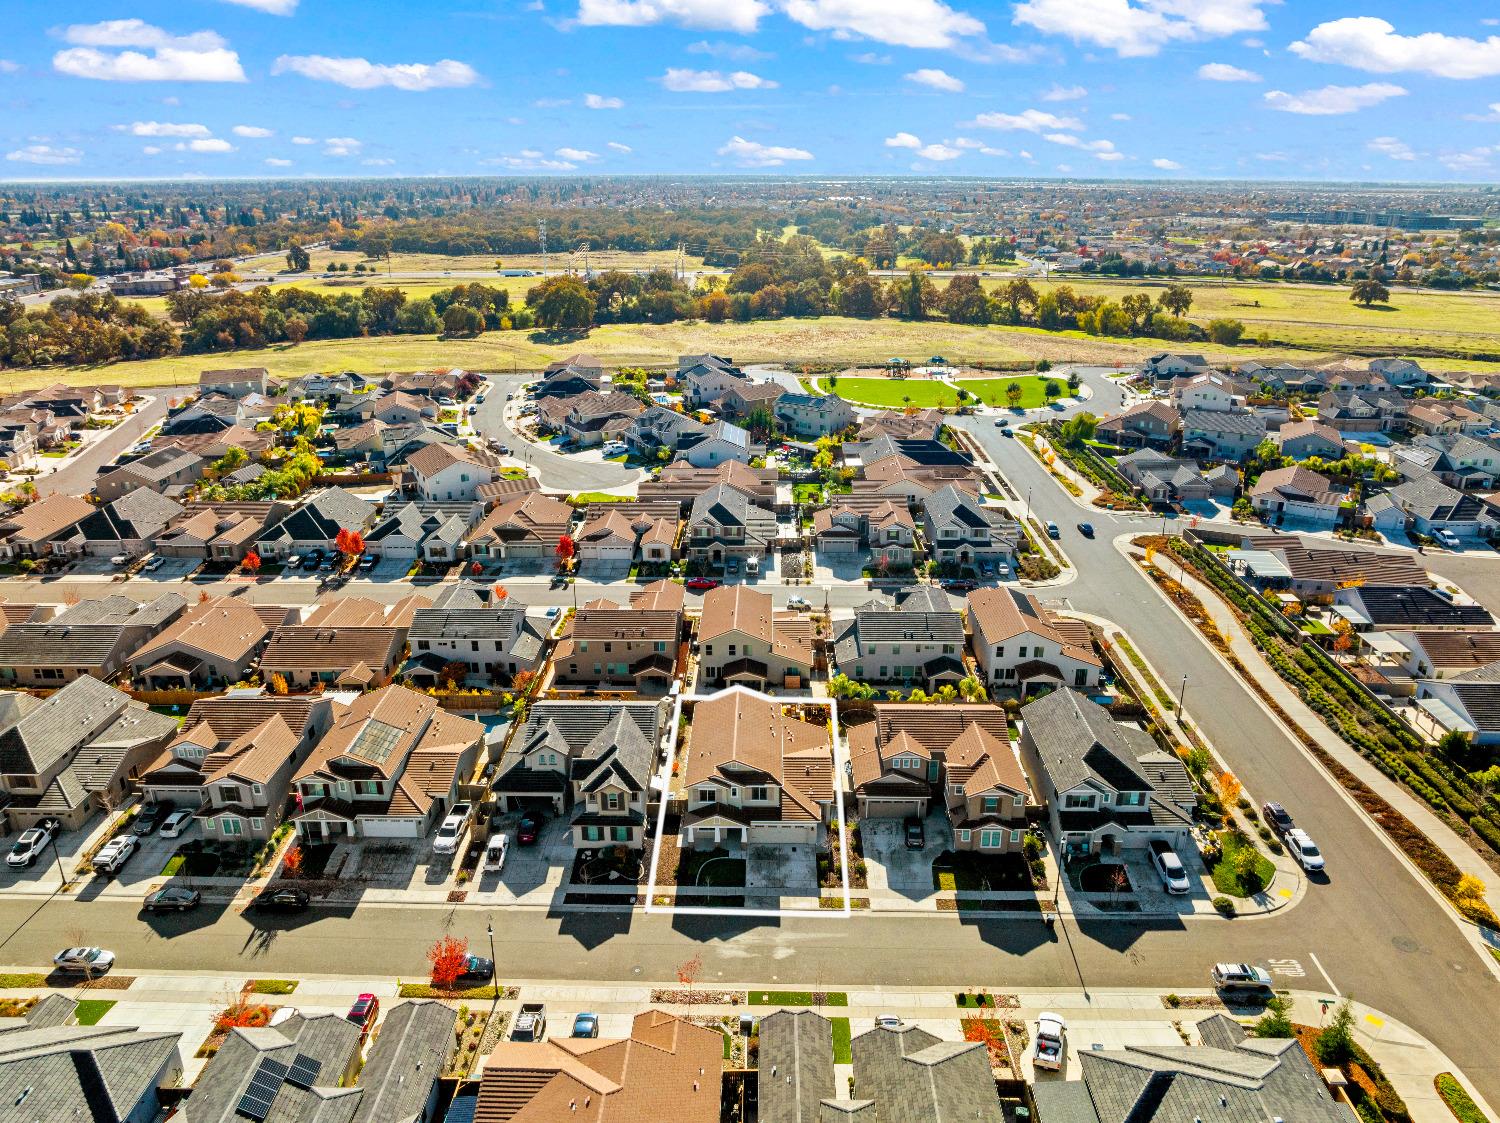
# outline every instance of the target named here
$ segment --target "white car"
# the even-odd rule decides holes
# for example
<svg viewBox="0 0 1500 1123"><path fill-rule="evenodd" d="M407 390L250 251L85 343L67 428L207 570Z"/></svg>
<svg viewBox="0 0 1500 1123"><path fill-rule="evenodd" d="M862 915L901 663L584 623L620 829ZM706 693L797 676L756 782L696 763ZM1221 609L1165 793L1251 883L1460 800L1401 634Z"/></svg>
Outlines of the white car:
<svg viewBox="0 0 1500 1123"><path fill-rule="evenodd" d="M1211 970L1211 978L1215 989L1225 991L1237 991L1264 994L1270 994L1273 986L1271 975L1264 969L1250 964L1217 963Z"/></svg>
<svg viewBox="0 0 1500 1123"><path fill-rule="evenodd" d="M137 839L129 834L111 840L96 854L92 862L93 869L98 873L111 874L118 872L135 852L138 847Z"/></svg>
<svg viewBox="0 0 1500 1123"><path fill-rule="evenodd" d="M1295 828L1285 834L1285 842L1292 855L1307 872L1322 872L1325 867L1325 860L1317 846L1308 834L1300 828Z"/></svg>
<svg viewBox="0 0 1500 1123"><path fill-rule="evenodd" d="M1044 1012L1039 1015L1035 1040L1033 1046L1033 1063L1035 1068L1056 1071L1061 1069L1066 1052L1066 1025L1064 1019L1056 1013Z"/></svg>
<svg viewBox="0 0 1500 1123"><path fill-rule="evenodd" d="M903 1025L902 1018L893 1014L881 1014L876 1017L874 1025L878 1028L883 1028L899 1030Z"/></svg>
<svg viewBox="0 0 1500 1123"><path fill-rule="evenodd" d="M610 457L627 454L627 447L623 444L617 442L604 445L602 450L603 456Z"/></svg>
<svg viewBox="0 0 1500 1123"><path fill-rule="evenodd" d="M505 834L496 832L488 841L483 860L485 870L497 872L503 869L508 852L508 839Z"/></svg>
<svg viewBox="0 0 1500 1123"><path fill-rule="evenodd" d="M1435 532L1435 537L1440 544L1446 548L1453 550L1459 549L1461 545L1459 538L1451 531L1446 529L1440 529Z"/></svg>
<svg viewBox="0 0 1500 1123"><path fill-rule="evenodd" d="M27 868L34 864L48 846L52 845L61 828L61 822L55 818L49 817L42 820L35 826L23 831L7 856L7 865L13 868Z"/></svg>
<svg viewBox="0 0 1500 1123"><path fill-rule="evenodd" d="M794 594L787 599L787 608L799 611L806 611L811 609L811 605L806 598Z"/></svg>
<svg viewBox="0 0 1500 1123"><path fill-rule="evenodd" d="M1166 892L1175 895L1188 894L1192 888L1184 865L1172 849L1162 840L1152 840L1150 844L1150 853L1153 864L1162 880Z"/></svg>
<svg viewBox="0 0 1500 1123"><path fill-rule="evenodd" d="M92 976L107 973L115 963L114 953L98 947L72 947L59 952L53 959L55 967L60 971L86 974Z"/></svg>
<svg viewBox="0 0 1500 1123"><path fill-rule="evenodd" d="M174 838L178 837L188 829L193 819L193 813L190 809L180 808L169 814L160 827L159 832L160 837Z"/></svg>
<svg viewBox="0 0 1500 1123"><path fill-rule="evenodd" d="M452 854L456 852L460 841L468 826L472 811L472 805L467 803L457 803L440 825L433 842L433 852L440 854Z"/></svg>

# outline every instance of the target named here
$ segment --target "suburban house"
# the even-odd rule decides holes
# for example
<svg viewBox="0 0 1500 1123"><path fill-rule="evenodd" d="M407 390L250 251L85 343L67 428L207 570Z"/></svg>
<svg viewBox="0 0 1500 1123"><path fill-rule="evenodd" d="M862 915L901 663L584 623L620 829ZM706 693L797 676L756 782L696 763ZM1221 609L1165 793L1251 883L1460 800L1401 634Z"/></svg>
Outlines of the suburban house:
<svg viewBox="0 0 1500 1123"><path fill-rule="evenodd" d="M953 608L946 593L931 585L900 591L894 608L878 600L856 609L853 620L837 625L833 641L835 671L857 682L883 686L918 686L930 692L944 685L956 685L966 674L963 658L966 642L962 613Z"/></svg>
<svg viewBox="0 0 1500 1123"><path fill-rule="evenodd" d="M1491 663L1443 680L1422 680L1417 687L1416 704L1443 732L1461 732L1475 745L1500 745L1500 664Z"/></svg>
<svg viewBox="0 0 1500 1123"><path fill-rule="evenodd" d="M708 406L717 401L736 386L748 384L748 380L741 370L725 357L708 355L679 356L677 380L683 391L685 404L696 407Z"/></svg>
<svg viewBox="0 0 1500 1123"><path fill-rule="evenodd" d="M1434 399L1426 399L1410 405L1408 420L1410 431L1437 436L1474 433L1490 429L1492 423L1485 415L1458 402Z"/></svg>
<svg viewBox="0 0 1500 1123"><path fill-rule="evenodd" d="M509 687L520 673L536 671L546 646L546 626L528 617L525 605L510 598L485 597L477 590L459 586L445 590L431 608L417 608L406 637L410 655L401 673L404 680L424 685L436 685L454 663L463 666L462 682L466 685Z"/></svg>
<svg viewBox="0 0 1500 1123"><path fill-rule="evenodd" d="M468 543L472 556L503 560L522 560L548 562L555 560L560 540L569 532L574 516L573 508L559 499L535 491L518 498L501 503L491 510L469 536Z"/></svg>
<svg viewBox="0 0 1500 1123"><path fill-rule="evenodd" d="M313 494L279 521L266 527L256 540L255 551L263 560L278 561L316 549L333 551L340 531L362 533L369 529L377 514L373 504L339 487L327 487Z"/></svg>
<svg viewBox="0 0 1500 1123"><path fill-rule="evenodd" d="M580 849L610 845L643 848L653 796L651 783L664 730L663 710L657 702L620 702L539 700L528 710L525 727L512 740L500 762L492 788L501 809L515 811L540 807L559 817L571 808L570 828L573 845Z"/></svg>
<svg viewBox="0 0 1500 1123"><path fill-rule="evenodd" d="M1348 497L1348 491L1335 485L1325 476L1301 466L1293 466L1264 471L1247 493L1251 504L1264 521L1279 526L1287 522L1304 523L1323 528L1330 528L1341 522L1343 505Z"/></svg>
<svg viewBox="0 0 1500 1123"><path fill-rule="evenodd" d="M348 597L317 605L303 621L276 628L261 658L261 673L265 682L279 675L291 688L304 689L333 685L348 689L367 689L389 683L400 659L415 611L431 606L426 598L411 595L389 606L360 597Z"/></svg>
<svg viewBox="0 0 1500 1123"><path fill-rule="evenodd" d="M273 382L266 368L235 368L218 370L207 370L200 373L199 390L200 395L220 394L235 398L243 398L252 394L269 395L273 387Z"/></svg>
<svg viewBox="0 0 1500 1123"><path fill-rule="evenodd" d="M380 1031L368 1051L355 1088L361 1093L351 1123L436 1123L443 1082L441 1078L443 1067L454 1047L457 1012L443 1002L427 999L402 1002L391 1007L381 1023Z"/></svg>
<svg viewBox="0 0 1500 1123"><path fill-rule="evenodd" d="M440 401L444 398L455 399L466 396L466 380L471 377L461 370L448 369L435 371L421 371L392 374L382 381L382 385L387 391L404 393Z"/></svg>
<svg viewBox="0 0 1500 1123"><path fill-rule="evenodd" d="M1344 434L1401 431L1406 427L1409 403L1403 396L1394 390L1380 391L1367 391L1344 389L1329 389L1318 398L1317 419Z"/></svg>
<svg viewBox="0 0 1500 1123"><path fill-rule="evenodd" d="M966 454L952 450L938 441L892 438L883 436L858 444L845 444L842 449L846 464L856 467L857 475L852 486L854 495L878 495L888 498L903 498L912 506L918 505L946 486L952 486L977 497L982 489L982 475L972 459Z"/></svg>
<svg viewBox="0 0 1500 1123"><path fill-rule="evenodd" d="M1399 446L1394 450L1398 459L1397 467L1408 477L1421 475L1423 469L1437 476L1443 483L1461 490L1489 490L1500 475L1500 451L1495 445L1459 433L1417 437L1410 446ZM1420 464L1421 468L1415 471L1408 469L1412 464Z"/></svg>
<svg viewBox="0 0 1500 1123"><path fill-rule="evenodd" d="M974 589L967 598L975 659L983 669L985 681L993 689L1013 689L1023 696L1036 687L1070 686L1083 690L1097 689L1101 685L1102 659L1095 653L1086 622L1059 617L1042 606L1032 594L1012 587L987 588Z"/></svg>
<svg viewBox="0 0 1500 1123"><path fill-rule="evenodd" d="M1151 736L1140 729L1115 722L1104 708L1070 688L1062 688L1021 707L1020 757L1033 791L1045 807L1049 834L1062 855L1114 854L1126 849L1139 849L1156 839L1184 852L1192 845L1191 834L1196 798L1186 767L1176 755L1162 750Z"/></svg>
<svg viewBox="0 0 1500 1123"><path fill-rule="evenodd" d="M593 447L614 440L623 440L634 418L646 408L636 397L623 391L610 391L605 393L587 392L567 400L568 410L561 427L567 438L580 448Z"/></svg>
<svg viewBox="0 0 1500 1123"><path fill-rule="evenodd" d="M1252 360L1238 365L1237 371L1240 375L1254 378L1272 391L1308 394L1321 393L1326 387L1326 380L1321 372L1300 367L1292 363L1284 361L1271 364L1264 364Z"/></svg>
<svg viewBox="0 0 1500 1123"><path fill-rule="evenodd" d="M1342 459L1345 451L1343 441L1338 430L1322 421L1304 420L1284 424L1269 437L1283 456L1289 456L1297 460L1304 460L1316 456L1328 461Z"/></svg>
<svg viewBox="0 0 1500 1123"><path fill-rule="evenodd" d="M983 506L974 495L950 485L937 490L922 505L923 536L928 556L940 563L969 567L1014 560L1021 538L1021 528L1003 508Z"/></svg>
<svg viewBox="0 0 1500 1123"><path fill-rule="evenodd" d="M9 687L56 687L86 675L105 682L122 671L129 657L174 621L187 608L187 600L171 591L146 604L118 594L73 604L48 617L49 608L39 608L27 622L13 624L0 633L0 684Z"/></svg>
<svg viewBox="0 0 1500 1123"><path fill-rule="evenodd" d="M693 415L659 405L652 405L632 419L624 435L627 446L639 455L654 455L659 448L675 452L687 441L700 437L708 430L708 426Z"/></svg>
<svg viewBox="0 0 1500 1123"><path fill-rule="evenodd" d="M247 679L273 630L294 617L297 610L284 606L252 604L240 596L219 596L190 606L171 625L129 656L130 677L137 686L149 690L212 690Z"/></svg>
<svg viewBox="0 0 1500 1123"><path fill-rule="evenodd" d="M703 431L681 440L678 446L684 459L695 468L712 468L724 463L735 462L746 464L765 451L764 447L753 443L746 429L720 418L704 427Z"/></svg>
<svg viewBox="0 0 1500 1123"><path fill-rule="evenodd" d="M138 557L152 550L156 537L185 511L181 504L154 491L141 488L94 509L92 513L75 525L71 533L54 541L54 552L62 552L70 556L83 555L93 557Z"/></svg>
<svg viewBox="0 0 1500 1123"><path fill-rule="evenodd" d="M719 416L733 421L744 422L750 419L752 415L761 410L774 419L774 407L776 400L786 392L786 388L775 382L753 383L737 382L712 404Z"/></svg>
<svg viewBox="0 0 1500 1123"><path fill-rule="evenodd" d="M293 778L301 809L294 816L300 838L317 843L345 837L425 837L439 818L459 799L459 789L473 774L484 740L484 728L479 722L447 712L432 697L395 685L365 694L335 716L331 727Z"/></svg>
<svg viewBox="0 0 1500 1123"><path fill-rule="evenodd" d="M333 437L335 447L341 456L349 460L382 458L384 447L382 435L387 427L386 423L372 417L368 420L350 427L341 428L334 432Z"/></svg>
<svg viewBox="0 0 1500 1123"><path fill-rule="evenodd" d="M897 440L916 440L933 441L938 440L944 425L944 414L936 408L912 409L904 411L880 411L859 421L858 440L862 442L885 436Z"/></svg>
<svg viewBox="0 0 1500 1123"><path fill-rule="evenodd" d="M1406 586L1366 584L1340 588L1333 595L1333 612L1349 622L1355 631L1394 631L1418 628L1462 630L1494 626L1494 619L1482 605L1475 603L1462 604L1440 594L1425 584Z"/></svg>
<svg viewBox="0 0 1500 1123"><path fill-rule="evenodd" d="M541 1042L501 1041L485 1061L473 1119L478 1123L507 1120L519 1123L576 1119L581 1123L641 1123L668 1119L675 1123L719 1123L723 1077L723 1033L660 1010L649 1010L634 1017L629 1038L578 1039L556 1036Z"/></svg>
<svg viewBox="0 0 1500 1123"><path fill-rule="evenodd" d="M387 507L381 518L365 535L366 551L380 558L411 563L419 559L439 563L450 563L458 558L466 535L483 513L480 503L406 503Z"/></svg>
<svg viewBox="0 0 1500 1123"><path fill-rule="evenodd" d="M775 610L772 596L738 583L710 589L703 597L698 632L700 685L716 687L741 684L760 689L802 689L811 676L814 663L811 621L797 612Z"/></svg>
<svg viewBox="0 0 1500 1123"><path fill-rule="evenodd" d="M312 1123L350 1119L362 1092L350 1086L359 1067L363 1035L360 1027L335 1012L309 1016L297 1012L274 1025L233 1028L203 1070L173 1119L182 1123L240 1123L244 1120L297 1120Z"/></svg>
<svg viewBox="0 0 1500 1123"><path fill-rule="evenodd" d="M154 450L124 465L102 473L95 480L93 492L103 502L111 502L136 489L145 489L164 494L170 489L181 489L197 481L202 475L206 464L200 457L179 447L169 447Z"/></svg>
<svg viewBox="0 0 1500 1123"><path fill-rule="evenodd" d="M1235 462L1241 461L1266 438L1267 429L1265 421L1256 414L1231 410L1188 409L1183 412L1181 426L1181 447L1184 454L1196 458Z"/></svg>
<svg viewBox="0 0 1500 1123"><path fill-rule="evenodd" d="M1143 372L1152 378L1158 380L1205 373L1212 369L1204 357L1198 354L1160 353L1149 357L1143 365Z"/></svg>
<svg viewBox="0 0 1500 1123"><path fill-rule="evenodd" d="M176 719L155 712L116 689L90 676L75 679L43 700L24 692L6 696L0 706L0 784L9 800L7 812L10 829L22 830L51 815L60 819L65 829L76 830L105 807L119 807L135 774L178 732Z"/></svg>
<svg viewBox="0 0 1500 1123"><path fill-rule="evenodd" d="M1132 405L1118 414L1101 420L1096 427L1097 439L1120 447L1135 448L1148 447L1162 449L1168 448L1174 440L1181 416L1177 408L1161 400L1149 399Z"/></svg>
<svg viewBox="0 0 1500 1123"><path fill-rule="evenodd" d="M96 508L83 499L57 492L47 494L27 505L0 517L0 560L12 562L46 557L53 552L53 542L69 538L78 525L95 512Z"/></svg>
<svg viewBox="0 0 1500 1123"><path fill-rule="evenodd" d="M491 454L471 450L464 446L444 443L432 443L421 448L407 457L406 468L411 475L418 495L423 501L475 501L478 486L492 482L500 473Z"/></svg>
<svg viewBox="0 0 1500 1123"><path fill-rule="evenodd" d="M1383 633L1394 645L1381 644L1387 649L1388 658L1408 677L1440 680L1457 676L1500 660L1500 632L1488 628L1454 629L1420 627L1404 631L1391 631ZM1374 633L1363 633L1367 637Z"/></svg>
<svg viewBox="0 0 1500 1123"><path fill-rule="evenodd" d="M1490 500L1449 486L1435 476L1429 475L1408 480L1390 490L1366 499L1364 508L1374 528L1388 535L1400 536L1412 531L1433 538L1439 531L1448 531L1462 540L1490 539L1500 528L1500 514Z"/></svg>
<svg viewBox="0 0 1500 1123"><path fill-rule="evenodd" d="M775 418L791 433L807 440L840 433L854 424L856 419L854 408L844 399L835 394L817 395L789 392L777 397L774 409Z"/></svg>
<svg viewBox="0 0 1500 1123"><path fill-rule="evenodd" d="M398 391L385 394L375 401L371 414L372 418L388 426L403 425L418 425L425 419L436 420L440 415L439 406L430 399Z"/></svg>
<svg viewBox="0 0 1500 1123"><path fill-rule="evenodd" d="M1120 1119L1136 1123L1190 1123L1197 1119L1292 1121L1296 1123L1355 1123L1359 1117L1346 1101L1338 1100L1296 1039L1250 1037L1244 1026L1224 1014L1215 1014L1197 1023L1200 1045L1130 1045L1116 1049L1079 1049L1076 1079L1038 1081L1031 1087L1039 1118L1052 1123L1111 1123Z"/></svg>
<svg viewBox="0 0 1500 1123"><path fill-rule="evenodd" d="M282 716L275 713L259 725L205 758L202 767L202 801L195 814L206 836L228 840L249 839L260 841L267 840L280 824L290 790L291 779L308 752L301 730L293 730Z"/></svg>
<svg viewBox="0 0 1500 1123"><path fill-rule="evenodd" d="M599 388L603 379L603 366L593 355L579 354L563 360L554 361L545 368L543 375L534 392L534 397L568 396Z"/></svg>
<svg viewBox="0 0 1500 1123"><path fill-rule="evenodd" d="M1212 411L1235 411L1244 409L1249 383L1218 371L1193 376L1174 384L1171 391L1171 404L1184 413L1195 410Z"/></svg>
<svg viewBox="0 0 1500 1123"><path fill-rule="evenodd" d="M817 549L825 554L857 556L873 567L905 568L913 565L916 525L908 506L903 501L880 498L841 496L833 499L830 506L818 509L813 516L813 531Z"/></svg>
<svg viewBox="0 0 1500 1123"><path fill-rule="evenodd" d="M775 468L754 469L737 462L727 462L710 469L699 469L681 459L665 465L656 478L642 480L638 488L638 496L641 501L676 501L683 510L690 508L699 495L719 484L731 485L768 509L775 506L779 470Z"/></svg>
<svg viewBox="0 0 1500 1123"><path fill-rule="evenodd" d="M629 609L607 601L594 601L581 607L565 625L553 653L554 682L560 686L586 686L607 689L632 689L639 693L666 693L677 677L679 647L684 633L681 586L663 579L633 593Z"/></svg>
<svg viewBox="0 0 1500 1123"><path fill-rule="evenodd" d="M709 849L725 845L735 849L761 844L822 846L826 823L837 817L834 763L828 721L822 709L812 712L812 721L789 711L782 702L738 685L694 704L678 779L685 801L681 832L683 846Z"/></svg>
<svg viewBox="0 0 1500 1123"><path fill-rule="evenodd" d="M279 502L244 501L215 503L188 503L182 518L156 537L156 552L162 556L211 562L226 566L239 563L253 547L268 522L276 521L289 509L287 504Z"/></svg>
<svg viewBox="0 0 1500 1123"><path fill-rule="evenodd" d="M1196 461L1180 459L1152 449L1142 449L1117 458L1116 469L1148 502L1161 504L1182 503L1208 500L1211 495L1210 485L1201 472Z"/></svg>
<svg viewBox="0 0 1500 1123"><path fill-rule="evenodd" d="M1307 542L1297 535L1261 533L1245 535L1241 542L1242 550L1228 554L1230 565L1279 588L1286 588L1303 598L1327 601L1342 583L1355 580L1369 585L1423 586L1429 583L1428 575L1411 553L1354 549L1337 549ZM1260 555L1267 555L1276 574L1258 572Z"/></svg>
<svg viewBox="0 0 1500 1123"><path fill-rule="evenodd" d="M579 566L608 565L628 567L635 555L637 532L632 520L622 513L608 509L609 504L602 504L600 513L587 516L574 536Z"/></svg>
<svg viewBox="0 0 1500 1123"><path fill-rule="evenodd" d="M773 511L761 506L750 496L736 487L726 484L716 484L699 495L693 502L688 521L687 554L690 561L718 566L730 561L758 561L772 553L778 536L777 520Z"/></svg>

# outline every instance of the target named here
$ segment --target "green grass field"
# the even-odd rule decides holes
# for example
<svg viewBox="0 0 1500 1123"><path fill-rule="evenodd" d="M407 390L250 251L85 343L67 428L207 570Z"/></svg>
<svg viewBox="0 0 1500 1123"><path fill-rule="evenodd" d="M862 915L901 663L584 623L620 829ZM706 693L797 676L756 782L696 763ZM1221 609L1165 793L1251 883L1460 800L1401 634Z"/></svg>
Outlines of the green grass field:
<svg viewBox="0 0 1500 1123"><path fill-rule="evenodd" d="M539 254L462 255L394 253L389 262L391 272L459 271L493 271L498 261L503 269L541 269L544 261ZM588 264L595 272L612 268L636 269L674 266L677 260L675 251L669 250L632 252L597 249L589 253ZM313 271L322 272L329 263L349 264L350 268L359 263L385 272L387 261L373 261L357 251L332 251L326 250L310 250ZM281 251L254 256L241 264L235 270L243 275L278 272L286 268L285 252ZM585 257L560 247L548 255L546 263L549 273L574 266L582 271ZM684 254L684 262L690 269L702 268L702 258ZM534 284L540 277L529 280Z"/></svg>
<svg viewBox="0 0 1500 1123"><path fill-rule="evenodd" d="M896 379L839 376L835 385L828 377L816 380L820 392L832 392L858 404L896 408L956 407L959 403L954 389L940 381L918 378ZM962 379L959 384L987 404L1003 406L1010 404L1004 390L1013 382L1021 386L1020 408L1038 408L1046 403L1044 388L1050 377L1033 375L1018 375L1013 377ZM1056 379L1064 397L1068 396L1065 380Z"/></svg>
<svg viewBox="0 0 1500 1123"><path fill-rule="evenodd" d="M1049 381L1055 382L1060 392L1059 400L1071 399L1072 395L1068 389L1065 377L1058 377L1032 375L1026 376L960 380L960 385L985 403L994 406L1009 406L1009 399L1006 395L1007 388L1013 382L1020 385L1022 393L1018 406L1025 409L1036 408L1046 405L1045 387Z"/></svg>

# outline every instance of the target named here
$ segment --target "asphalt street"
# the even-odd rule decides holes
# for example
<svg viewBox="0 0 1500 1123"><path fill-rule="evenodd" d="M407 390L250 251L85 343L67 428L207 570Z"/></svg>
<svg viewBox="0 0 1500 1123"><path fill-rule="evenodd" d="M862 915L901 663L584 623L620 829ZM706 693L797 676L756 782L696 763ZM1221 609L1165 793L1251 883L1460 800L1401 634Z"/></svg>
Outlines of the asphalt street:
<svg viewBox="0 0 1500 1123"><path fill-rule="evenodd" d="M36 483L39 494L58 492L68 494L87 494L91 492L100 467L110 463L128 448L139 441L144 433L166 415L169 396L174 393L181 394L181 389L165 388L151 388L135 391L152 399L130 416L79 451L60 470L37 478Z"/></svg>

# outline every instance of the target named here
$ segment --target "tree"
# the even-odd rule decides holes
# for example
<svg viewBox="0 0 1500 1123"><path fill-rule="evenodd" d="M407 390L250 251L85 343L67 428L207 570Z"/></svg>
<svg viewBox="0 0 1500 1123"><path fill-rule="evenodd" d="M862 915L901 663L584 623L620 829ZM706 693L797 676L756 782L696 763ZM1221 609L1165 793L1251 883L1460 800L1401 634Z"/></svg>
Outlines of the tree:
<svg viewBox="0 0 1500 1123"><path fill-rule="evenodd" d="M1005 388L1005 394L1009 404L1012 409L1018 408L1024 392L1019 383L1015 381L1010 381Z"/></svg>
<svg viewBox="0 0 1500 1123"><path fill-rule="evenodd" d="M433 987L440 990L451 990L467 967L468 939L445 934L428 949L427 956L431 965L431 982Z"/></svg>
<svg viewBox="0 0 1500 1123"><path fill-rule="evenodd" d="M273 673L268 684L268 688L273 695L278 695L285 696L288 692L288 683L284 676L279 673Z"/></svg>
<svg viewBox="0 0 1500 1123"><path fill-rule="evenodd" d="M1219 795L1225 807L1227 819L1229 813L1236 805L1242 791L1242 786L1235 775L1227 770L1220 773L1217 778L1217 786Z"/></svg>
<svg viewBox="0 0 1500 1123"><path fill-rule="evenodd" d="M1232 346L1238 343L1243 336L1245 329L1243 323L1237 319L1223 318L1217 318L1210 321L1207 327L1207 333L1211 341L1219 345Z"/></svg>
<svg viewBox="0 0 1500 1123"><path fill-rule="evenodd" d="M1453 891L1454 902L1461 907L1468 906L1472 908L1485 905L1486 884L1483 880L1471 874L1464 874L1460 878Z"/></svg>
<svg viewBox="0 0 1500 1123"><path fill-rule="evenodd" d="M1363 279L1355 282L1351 288L1350 300L1367 308L1376 303L1384 303L1388 301L1390 294L1388 289L1379 280L1371 279Z"/></svg>
<svg viewBox="0 0 1500 1123"><path fill-rule="evenodd" d="M492 588L492 595L496 603L502 602L508 598L510 594L506 588L502 585L497 583Z"/></svg>
<svg viewBox="0 0 1500 1123"><path fill-rule="evenodd" d="M676 974L679 984L686 988L688 1005L690 1006L696 996L694 988L697 980L701 973L703 965L701 953L695 955L679 964L676 970Z"/></svg>
<svg viewBox="0 0 1500 1123"><path fill-rule="evenodd" d="M1250 1033L1252 1037L1282 1039L1295 1037L1295 1031L1289 1016L1289 1004L1285 998L1279 995L1274 995L1266 1001L1264 1014L1251 1026Z"/></svg>
<svg viewBox="0 0 1500 1123"><path fill-rule="evenodd" d="M924 320L934 301L935 291L931 281L927 274L918 270L911 270L901 295L902 313L906 318L913 320Z"/></svg>
<svg viewBox="0 0 1500 1123"><path fill-rule="evenodd" d="M1260 869L1260 855L1247 840L1235 852L1233 859L1234 871L1241 885L1248 894L1259 892L1263 887Z"/></svg>
<svg viewBox="0 0 1500 1123"><path fill-rule="evenodd" d="M1064 422L1058 427L1060 443L1067 447L1075 447L1094 438L1097 426L1098 417L1088 412L1083 412Z"/></svg>
<svg viewBox="0 0 1500 1123"><path fill-rule="evenodd" d="M304 853L300 844L294 844L284 854L282 863L283 875L289 878L295 878L301 875L304 865Z"/></svg>
<svg viewBox="0 0 1500 1123"><path fill-rule="evenodd" d="M559 539L555 552L559 562L559 568L565 572L568 568L576 553L576 543L570 534L563 534Z"/></svg>
<svg viewBox="0 0 1500 1123"><path fill-rule="evenodd" d="M1157 304L1177 317L1183 317L1190 308L1193 302L1193 293L1186 285L1172 285L1158 296Z"/></svg>
<svg viewBox="0 0 1500 1123"><path fill-rule="evenodd" d="M1061 386L1054 380L1049 379L1044 386L1044 396L1047 402L1050 404L1061 395Z"/></svg>
<svg viewBox="0 0 1500 1123"><path fill-rule="evenodd" d="M515 673L512 679L512 689L517 693L523 695L528 693L536 678L536 671L523 669Z"/></svg>
<svg viewBox="0 0 1500 1123"><path fill-rule="evenodd" d="M1002 298L1009 310L1011 323L1019 323L1021 319L1020 309L1024 305L1035 312L1038 299L1036 291L1029 281L1023 279L1009 282L1003 289Z"/></svg>
<svg viewBox="0 0 1500 1123"><path fill-rule="evenodd" d="M1350 1000L1345 998L1335 1012L1332 1020L1319 1034L1315 1042L1315 1050L1322 1065L1333 1067L1345 1063L1354 1056L1354 1044L1353 1033L1354 1017Z"/></svg>
<svg viewBox="0 0 1500 1123"><path fill-rule="evenodd" d="M446 683L451 690L461 686L467 677L468 671L467 664L461 661L450 661L444 663L439 674L440 681Z"/></svg>
<svg viewBox="0 0 1500 1123"><path fill-rule="evenodd" d="M526 302L533 310L537 323L547 331L583 331L592 326L596 302L587 287L579 278L565 275L547 279L527 293Z"/></svg>
<svg viewBox="0 0 1500 1123"><path fill-rule="evenodd" d="M966 273L954 276L943 293L939 302L941 309L951 322L966 324L987 324L991 318L989 301L980 284L978 277L973 274Z"/></svg>
<svg viewBox="0 0 1500 1123"><path fill-rule="evenodd" d="M444 334L452 336L483 334L486 324L484 314L477 309L462 303L455 303L448 306L442 314L442 325Z"/></svg>
<svg viewBox="0 0 1500 1123"><path fill-rule="evenodd" d="M310 256L307 250L298 243L294 242L289 245L286 257L289 272L306 272L310 267Z"/></svg>
<svg viewBox="0 0 1500 1123"><path fill-rule="evenodd" d="M335 548L347 558L354 558L363 554L365 549L365 542L363 534L358 531L345 528L339 531L335 539Z"/></svg>
<svg viewBox="0 0 1500 1123"><path fill-rule="evenodd" d="M246 573L253 577L257 574L262 565L262 561L260 557L255 551L251 550L246 553L241 562L241 566Z"/></svg>

